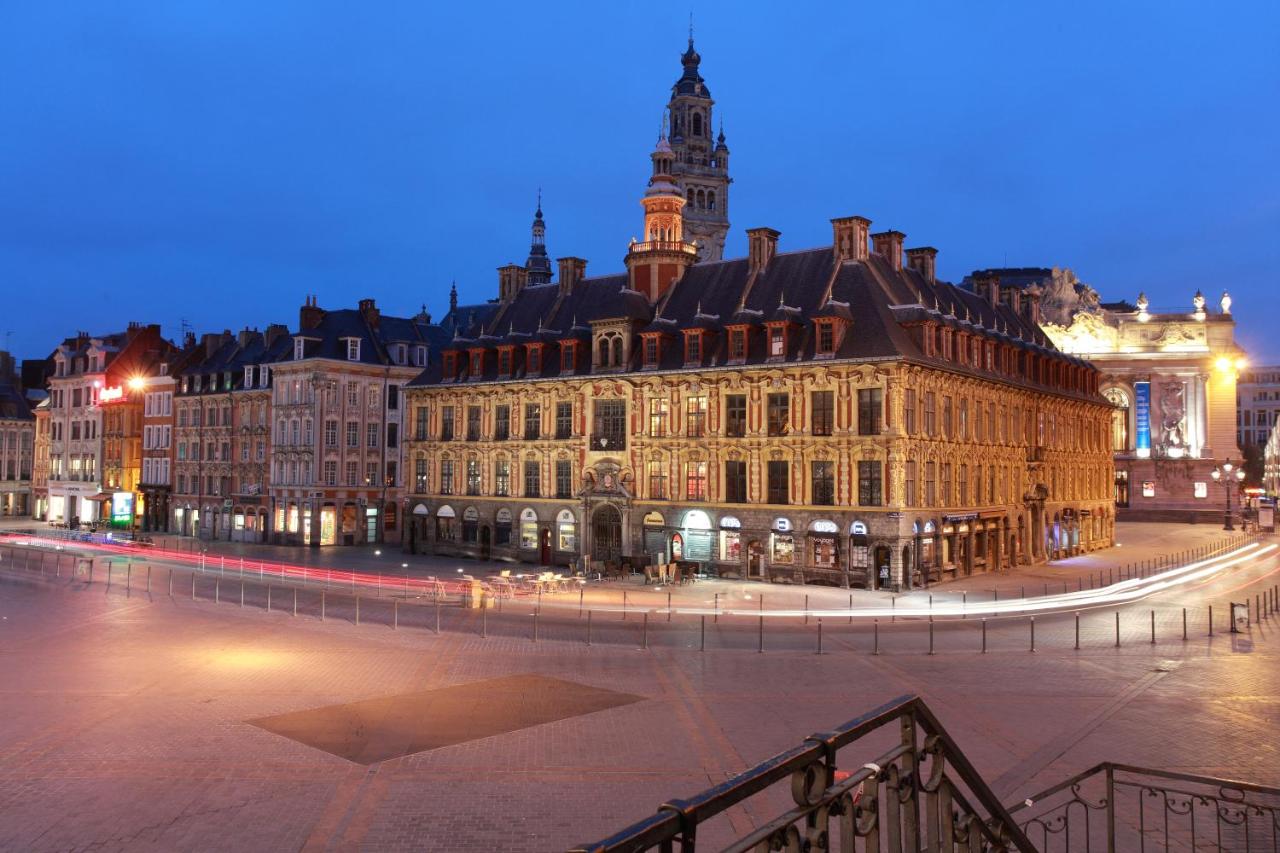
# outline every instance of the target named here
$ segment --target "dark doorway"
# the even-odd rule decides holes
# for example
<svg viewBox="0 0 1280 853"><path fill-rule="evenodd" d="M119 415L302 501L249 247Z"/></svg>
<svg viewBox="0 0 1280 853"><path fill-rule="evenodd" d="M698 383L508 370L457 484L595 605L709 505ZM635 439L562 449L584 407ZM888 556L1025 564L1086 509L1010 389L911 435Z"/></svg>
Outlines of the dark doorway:
<svg viewBox="0 0 1280 853"><path fill-rule="evenodd" d="M609 504L604 504L595 511L592 517L592 553L593 559L609 562L617 561L621 554L621 516L617 508Z"/></svg>
<svg viewBox="0 0 1280 853"><path fill-rule="evenodd" d="M480 556L482 560L489 560L491 551L491 529L487 526L483 526L480 530L479 538L480 544Z"/></svg>
<svg viewBox="0 0 1280 853"><path fill-rule="evenodd" d="M764 548L758 540L753 540L748 543L747 551L748 561L748 576L755 578L763 577L764 573Z"/></svg>
<svg viewBox="0 0 1280 853"><path fill-rule="evenodd" d="M874 557L876 589L888 588L892 582L890 562L890 550L889 546L879 545L874 550Z"/></svg>
<svg viewBox="0 0 1280 853"><path fill-rule="evenodd" d="M551 561L551 532L550 528L541 528L540 533L540 563L543 565L550 565Z"/></svg>

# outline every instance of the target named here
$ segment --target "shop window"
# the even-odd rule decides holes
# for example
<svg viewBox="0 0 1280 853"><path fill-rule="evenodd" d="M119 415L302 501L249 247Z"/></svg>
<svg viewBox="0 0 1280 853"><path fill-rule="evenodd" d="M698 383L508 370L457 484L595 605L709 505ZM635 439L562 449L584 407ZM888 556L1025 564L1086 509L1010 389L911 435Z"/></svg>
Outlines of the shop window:
<svg viewBox="0 0 1280 853"><path fill-rule="evenodd" d="M574 515L568 510L562 510L557 517L557 550L564 552L573 552L577 550L576 531L576 521Z"/></svg>
<svg viewBox="0 0 1280 853"><path fill-rule="evenodd" d="M527 508L521 512L520 521L520 549L535 550L538 546L538 525L536 515L532 509Z"/></svg>
<svg viewBox="0 0 1280 853"><path fill-rule="evenodd" d="M512 527L512 515L509 509L503 508L498 510L495 519L495 532L494 541L496 545L509 545L511 541Z"/></svg>

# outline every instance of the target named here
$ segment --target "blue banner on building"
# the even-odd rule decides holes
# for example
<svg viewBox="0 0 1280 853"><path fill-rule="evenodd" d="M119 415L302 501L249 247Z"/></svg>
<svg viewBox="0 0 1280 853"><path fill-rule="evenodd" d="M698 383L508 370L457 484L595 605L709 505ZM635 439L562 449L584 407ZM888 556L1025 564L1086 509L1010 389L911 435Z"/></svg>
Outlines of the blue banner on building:
<svg viewBox="0 0 1280 853"><path fill-rule="evenodd" d="M1149 454L1151 445L1150 426L1150 383L1146 381L1135 382L1135 447L1141 456Z"/></svg>

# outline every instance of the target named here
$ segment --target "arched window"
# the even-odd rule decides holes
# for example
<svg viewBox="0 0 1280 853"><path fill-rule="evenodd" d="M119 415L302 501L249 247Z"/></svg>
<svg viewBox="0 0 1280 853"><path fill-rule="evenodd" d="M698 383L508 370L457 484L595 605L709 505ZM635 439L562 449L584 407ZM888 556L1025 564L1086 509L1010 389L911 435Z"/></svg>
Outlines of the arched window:
<svg viewBox="0 0 1280 853"><path fill-rule="evenodd" d="M692 118L692 135L696 137L702 136L703 123L701 113L694 112Z"/></svg>
<svg viewBox="0 0 1280 853"><path fill-rule="evenodd" d="M614 336L612 343L613 356L612 361L613 366L622 366L623 362L623 342L621 336Z"/></svg>
<svg viewBox="0 0 1280 853"><path fill-rule="evenodd" d="M1119 452L1129 451L1130 447L1129 424L1130 403L1127 393L1119 388L1112 388L1104 392L1104 397L1116 407L1112 412L1111 425L1111 450Z"/></svg>
<svg viewBox="0 0 1280 853"><path fill-rule="evenodd" d="M601 337L598 342L597 362L601 366L608 366L608 341L603 337Z"/></svg>
<svg viewBox="0 0 1280 853"><path fill-rule="evenodd" d="M696 198L695 191L692 187L687 190L687 204L692 207L695 206L695 202Z"/></svg>
<svg viewBox="0 0 1280 853"><path fill-rule="evenodd" d="M716 197L714 191L709 191L707 194L707 209L712 210L712 211L716 210Z"/></svg>
<svg viewBox="0 0 1280 853"><path fill-rule="evenodd" d="M705 209L706 203L706 199L705 192L701 190L698 190L697 195L697 200L696 207L699 209Z"/></svg>

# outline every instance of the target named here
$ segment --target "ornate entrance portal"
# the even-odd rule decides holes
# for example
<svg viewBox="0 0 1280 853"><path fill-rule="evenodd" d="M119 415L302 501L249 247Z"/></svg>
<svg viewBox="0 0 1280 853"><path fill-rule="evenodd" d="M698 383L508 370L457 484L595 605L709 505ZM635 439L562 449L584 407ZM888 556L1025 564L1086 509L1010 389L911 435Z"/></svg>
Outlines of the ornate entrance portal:
<svg viewBox="0 0 1280 853"><path fill-rule="evenodd" d="M603 504L594 511L592 518L592 559L603 561L617 561L621 555L622 521L621 515L616 507L610 504Z"/></svg>

